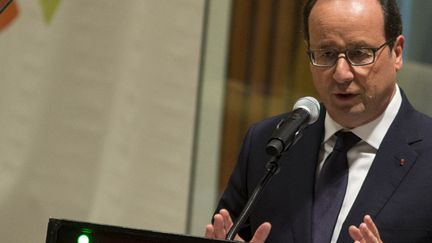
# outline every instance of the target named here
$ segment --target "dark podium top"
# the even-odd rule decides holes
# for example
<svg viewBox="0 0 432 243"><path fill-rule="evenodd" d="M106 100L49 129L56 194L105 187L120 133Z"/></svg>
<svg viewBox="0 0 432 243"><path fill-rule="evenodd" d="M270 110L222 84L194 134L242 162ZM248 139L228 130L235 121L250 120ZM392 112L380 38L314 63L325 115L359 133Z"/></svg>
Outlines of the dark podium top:
<svg viewBox="0 0 432 243"><path fill-rule="evenodd" d="M218 240L177 234L157 232L153 231L134 229L116 226L96 224L84 222L50 218L49 220L46 241L46 243L169 243L173 242L184 243L212 243L233 242L235 241Z"/></svg>

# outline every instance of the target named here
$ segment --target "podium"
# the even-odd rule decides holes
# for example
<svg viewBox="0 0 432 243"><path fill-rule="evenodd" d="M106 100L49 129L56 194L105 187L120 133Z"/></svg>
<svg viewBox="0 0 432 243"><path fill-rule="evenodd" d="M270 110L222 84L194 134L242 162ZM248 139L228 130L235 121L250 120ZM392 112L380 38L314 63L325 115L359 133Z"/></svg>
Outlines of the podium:
<svg viewBox="0 0 432 243"><path fill-rule="evenodd" d="M49 220L46 239L46 243L169 243L173 242L184 243L211 243L234 242L234 241L221 240L190 236L178 234L167 233L145 230L134 229L116 226L97 224L86 222L76 221L61 219L50 218Z"/></svg>

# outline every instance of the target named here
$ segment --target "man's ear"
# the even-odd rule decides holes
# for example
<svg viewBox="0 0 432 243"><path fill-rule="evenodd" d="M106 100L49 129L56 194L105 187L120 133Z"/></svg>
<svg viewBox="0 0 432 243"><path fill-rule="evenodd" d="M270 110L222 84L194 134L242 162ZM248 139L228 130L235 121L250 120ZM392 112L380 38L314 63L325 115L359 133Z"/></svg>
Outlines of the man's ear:
<svg viewBox="0 0 432 243"><path fill-rule="evenodd" d="M406 38L402 35L401 35L396 38L393 48L393 52L395 56L395 67L396 71L398 71L402 68L403 64L403 51L405 39Z"/></svg>

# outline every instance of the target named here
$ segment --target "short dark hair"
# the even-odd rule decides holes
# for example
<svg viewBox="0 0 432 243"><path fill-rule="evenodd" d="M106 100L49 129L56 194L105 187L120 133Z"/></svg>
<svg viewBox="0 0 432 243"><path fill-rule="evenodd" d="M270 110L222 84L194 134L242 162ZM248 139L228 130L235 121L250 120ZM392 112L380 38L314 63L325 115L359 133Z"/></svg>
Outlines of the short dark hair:
<svg viewBox="0 0 432 243"><path fill-rule="evenodd" d="M402 22L400 12L396 0L376 0L380 3L384 17L384 28L386 40L394 39L398 36L402 34ZM309 44L309 25L308 27L310 12L311 14L312 9L318 0L308 0L304 6L303 11L303 26L304 38ZM394 43L389 43L390 47L392 47Z"/></svg>

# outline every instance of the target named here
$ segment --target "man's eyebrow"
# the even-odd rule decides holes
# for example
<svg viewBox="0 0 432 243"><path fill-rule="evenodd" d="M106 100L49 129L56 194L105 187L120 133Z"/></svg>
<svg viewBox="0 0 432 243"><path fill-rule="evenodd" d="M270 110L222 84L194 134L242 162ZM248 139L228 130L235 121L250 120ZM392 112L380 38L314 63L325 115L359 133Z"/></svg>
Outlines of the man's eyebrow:
<svg viewBox="0 0 432 243"><path fill-rule="evenodd" d="M343 48L337 45L333 42L326 42L320 43L315 47L317 48L312 48L310 49L319 50L343 50L359 48L367 48L374 47L365 41L358 41L356 42L349 43L344 47L346 48Z"/></svg>
<svg viewBox="0 0 432 243"><path fill-rule="evenodd" d="M357 41L359 42L349 43L347 46L347 48L359 48L370 47L372 46L368 43L364 41Z"/></svg>
<svg viewBox="0 0 432 243"><path fill-rule="evenodd" d="M315 49L319 50L326 49L336 50L338 49L337 45L336 45L332 42L322 42L324 43L319 43L315 48L311 48L311 49Z"/></svg>

